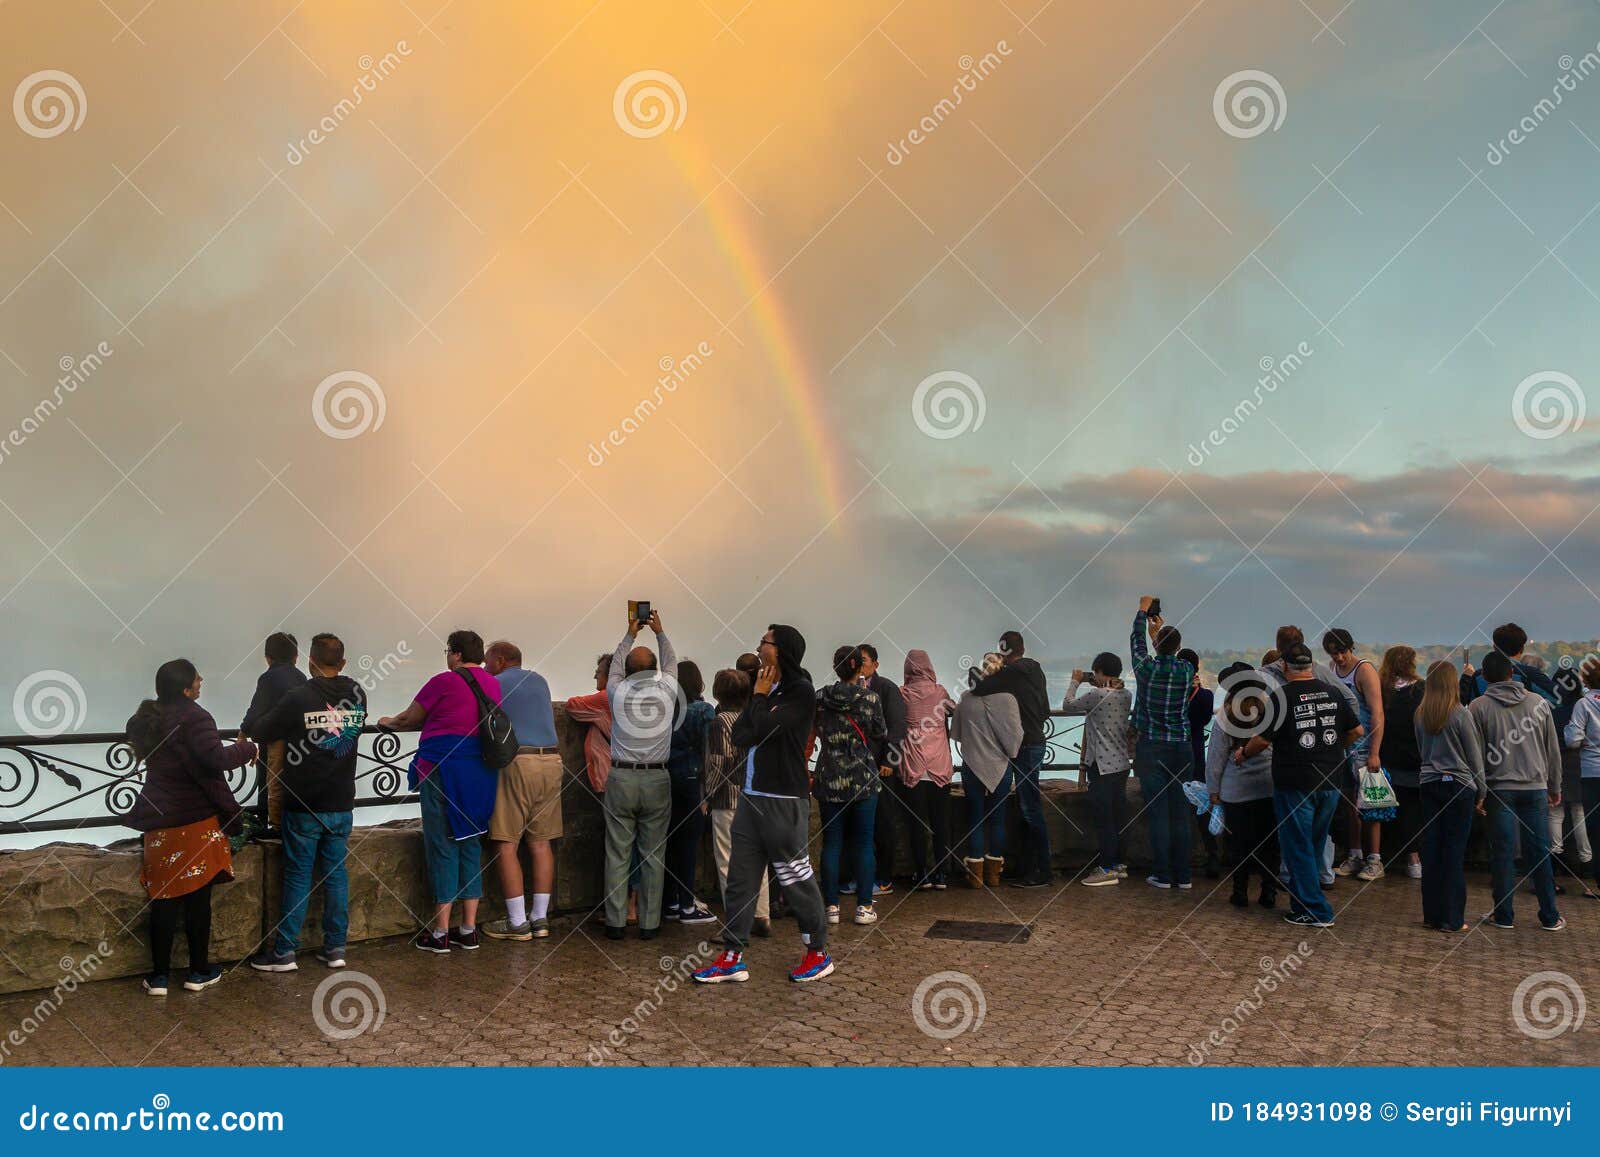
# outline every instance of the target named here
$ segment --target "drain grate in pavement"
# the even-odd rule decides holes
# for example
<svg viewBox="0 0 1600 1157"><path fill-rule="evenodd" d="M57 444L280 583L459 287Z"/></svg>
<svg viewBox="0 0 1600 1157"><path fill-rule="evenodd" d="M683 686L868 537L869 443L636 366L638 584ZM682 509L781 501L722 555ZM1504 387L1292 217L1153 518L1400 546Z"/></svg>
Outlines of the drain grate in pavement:
<svg viewBox="0 0 1600 1157"><path fill-rule="evenodd" d="M942 919L935 922L924 935L929 938L998 943L1020 943L1028 941L1031 935L1031 925L1014 923L949 920Z"/></svg>

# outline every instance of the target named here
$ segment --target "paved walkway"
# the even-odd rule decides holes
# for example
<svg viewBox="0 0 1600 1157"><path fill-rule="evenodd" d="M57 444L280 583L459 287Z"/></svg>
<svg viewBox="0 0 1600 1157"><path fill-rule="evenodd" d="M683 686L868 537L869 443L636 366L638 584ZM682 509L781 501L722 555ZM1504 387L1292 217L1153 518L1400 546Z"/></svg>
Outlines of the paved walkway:
<svg viewBox="0 0 1600 1157"><path fill-rule="evenodd" d="M793 923L785 921L751 950L752 982L704 989L679 981L686 956L717 929L669 926L656 941L607 942L593 923L559 919L549 940L527 944L486 943L477 953L429 956L398 940L354 946L348 970L335 975L309 959L295 975L266 976L239 967L207 993L145 998L134 980L96 982L76 992L9 1056L8 1064L571 1065L590 1064L1229 1064L1600 1064L1600 1009L1589 1008L1580 1029L1541 1040L1520 1029L1512 1004L1519 985L1535 973L1563 973L1532 982L1521 1021L1536 1032L1574 1021L1581 992L1600 1000L1600 903L1563 896L1569 930L1551 935L1538 929L1530 897L1519 897L1519 928L1453 937L1421 929L1417 883L1401 876L1366 885L1344 880L1333 890L1339 925L1325 932L1297 930L1258 908L1235 910L1226 903L1226 885L1201 879L1193 893L1157 892L1136 879L1105 890L1062 883L1049 890L900 894L879 902L887 918L871 929L845 923L835 931L836 976L808 987L790 984L784 974L798 956ZM937 918L1032 923L1027 943L962 942L924 937ZM337 1031L368 992L383 1005L383 1021L348 1039L331 1039L318 1023ZM0 999L0 1033L21 1023L39 997ZM1472 878L1469 913L1487 908L1487 880ZM348 999L325 999L314 1008L317 987L334 976ZM912 1002L920 984L927 994L917 1015Z"/></svg>

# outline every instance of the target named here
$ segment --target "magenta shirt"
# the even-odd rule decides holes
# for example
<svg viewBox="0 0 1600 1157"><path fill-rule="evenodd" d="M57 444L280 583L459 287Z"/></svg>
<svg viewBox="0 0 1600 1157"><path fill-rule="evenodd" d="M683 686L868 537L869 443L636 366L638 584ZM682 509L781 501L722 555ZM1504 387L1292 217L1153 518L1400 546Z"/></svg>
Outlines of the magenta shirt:
<svg viewBox="0 0 1600 1157"><path fill-rule="evenodd" d="M465 736L476 734L478 722L478 701L462 678L460 671L470 672L489 699L497 704L501 702L502 694L499 682L480 667L468 667L452 671L444 671L431 678L414 698L427 711L420 734L424 740L436 735Z"/></svg>

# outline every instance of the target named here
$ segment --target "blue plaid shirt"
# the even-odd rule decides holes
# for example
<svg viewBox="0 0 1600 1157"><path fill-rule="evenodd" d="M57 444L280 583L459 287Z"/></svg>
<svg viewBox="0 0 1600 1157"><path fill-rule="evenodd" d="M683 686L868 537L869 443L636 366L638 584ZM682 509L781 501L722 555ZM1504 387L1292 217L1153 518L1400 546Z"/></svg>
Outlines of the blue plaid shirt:
<svg viewBox="0 0 1600 1157"><path fill-rule="evenodd" d="M1146 645L1148 613L1140 611L1134 617L1131 639L1133 666L1136 678L1137 693L1132 722L1141 739L1153 742L1190 743L1186 708L1196 670L1191 664L1175 656L1151 656Z"/></svg>

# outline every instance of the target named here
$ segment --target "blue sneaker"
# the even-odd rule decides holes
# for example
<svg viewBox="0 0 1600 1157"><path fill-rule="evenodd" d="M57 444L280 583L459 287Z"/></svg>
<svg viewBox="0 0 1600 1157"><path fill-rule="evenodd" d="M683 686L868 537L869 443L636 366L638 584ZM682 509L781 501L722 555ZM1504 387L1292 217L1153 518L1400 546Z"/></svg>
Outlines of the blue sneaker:
<svg viewBox="0 0 1600 1157"><path fill-rule="evenodd" d="M199 992L218 983L222 976L222 969L220 965L212 965L204 970L190 970L183 984L184 990L192 992Z"/></svg>
<svg viewBox="0 0 1600 1157"><path fill-rule="evenodd" d="M165 997L169 992L167 974L151 974L142 981L142 988L147 995Z"/></svg>
<svg viewBox="0 0 1600 1157"><path fill-rule="evenodd" d="M344 946L326 946L317 953L317 958L330 969L340 969L346 967L346 952Z"/></svg>
<svg viewBox="0 0 1600 1157"><path fill-rule="evenodd" d="M270 949L263 949L249 959L249 965L253 970L276 973L296 971L298 967L295 952L279 953Z"/></svg>
<svg viewBox="0 0 1600 1157"><path fill-rule="evenodd" d="M799 965L789 973L790 979L800 984L822 979L834 971L834 964L826 952L814 949L808 949Z"/></svg>
<svg viewBox="0 0 1600 1157"><path fill-rule="evenodd" d="M742 952L729 949L723 952L710 967L694 972L691 977L695 982L703 984L713 984L725 982L743 982L749 980L749 972L744 962Z"/></svg>

